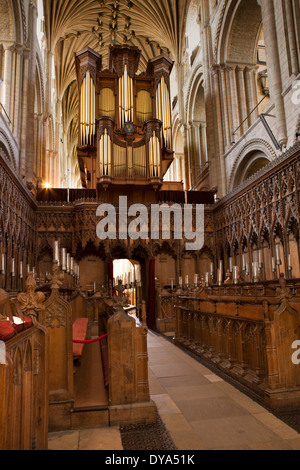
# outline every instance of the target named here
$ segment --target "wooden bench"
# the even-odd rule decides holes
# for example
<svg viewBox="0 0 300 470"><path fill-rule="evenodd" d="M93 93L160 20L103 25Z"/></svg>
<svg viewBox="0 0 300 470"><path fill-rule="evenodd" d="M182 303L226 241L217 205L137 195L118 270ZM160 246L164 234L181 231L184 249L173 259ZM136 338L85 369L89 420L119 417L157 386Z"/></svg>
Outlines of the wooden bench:
<svg viewBox="0 0 300 470"><path fill-rule="evenodd" d="M87 318L78 318L73 324L73 341L85 341L86 339L87 330L89 321ZM73 360L77 360L81 358L83 353L84 343L79 343L73 342Z"/></svg>

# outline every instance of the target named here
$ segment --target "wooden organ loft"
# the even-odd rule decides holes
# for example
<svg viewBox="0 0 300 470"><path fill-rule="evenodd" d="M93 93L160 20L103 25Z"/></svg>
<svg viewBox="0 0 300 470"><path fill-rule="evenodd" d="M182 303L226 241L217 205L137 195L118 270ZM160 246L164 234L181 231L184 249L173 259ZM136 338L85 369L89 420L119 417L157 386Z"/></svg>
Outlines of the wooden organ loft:
<svg viewBox="0 0 300 470"><path fill-rule="evenodd" d="M170 74L174 64L165 54L149 60L146 72L138 74L141 51L137 47L125 46L110 46L108 70L102 70L102 57L88 47L75 55L79 92L79 135L78 152L83 188L96 189L100 192L109 188L115 190L134 185L144 189L158 189L162 187L164 176L173 160L170 89Z"/></svg>

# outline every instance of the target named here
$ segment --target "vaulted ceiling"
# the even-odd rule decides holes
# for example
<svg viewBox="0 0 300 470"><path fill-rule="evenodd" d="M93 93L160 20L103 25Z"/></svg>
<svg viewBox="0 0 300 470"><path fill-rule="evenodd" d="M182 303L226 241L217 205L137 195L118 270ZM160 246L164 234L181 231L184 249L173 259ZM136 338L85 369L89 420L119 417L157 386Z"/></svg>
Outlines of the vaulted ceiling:
<svg viewBox="0 0 300 470"><path fill-rule="evenodd" d="M103 56L104 68L107 61L110 43L135 45L141 49L141 72L145 69L147 60L164 52L177 62L180 58L180 49L185 30L185 21L189 5L191 0L64 0L44 0L45 33L49 49L55 54L57 89L60 99L69 85L75 78L74 53L79 51L88 45Z"/></svg>

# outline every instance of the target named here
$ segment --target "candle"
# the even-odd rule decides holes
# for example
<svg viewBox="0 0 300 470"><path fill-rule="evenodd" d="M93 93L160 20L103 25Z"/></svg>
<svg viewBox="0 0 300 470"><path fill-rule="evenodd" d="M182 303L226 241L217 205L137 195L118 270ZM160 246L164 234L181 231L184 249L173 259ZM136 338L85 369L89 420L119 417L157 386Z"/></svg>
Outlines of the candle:
<svg viewBox="0 0 300 470"><path fill-rule="evenodd" d="M262 256L262 250L259 250L258 254L258 258L259 268L262 268L263 267Z"/></svg>
<svg viewBox="0 0 300 470"><path fill-rule="evenodd" d="M62 270L65 271L66 271L67 267L66 265L67 261L67 253L65 248L63 248L62 251Z"/></svg>
<svg viewBox="0 0 300 470"><path fill-rule="evenodd" d="M129 271L128 276L128 284L131 284L131 274Z"/></svg>
<svg viewBox="0 0 300 470"><path fill-rule="evenodd" d="M276 245L276 265L280 265L282 264L281 261L280 254L279 245Z"/></svg>
<svg viewBox="0 0 300 470"><path fill-rule="evenodd" d="M58 261L59 263L59 243L60 242L56 241L54 243L54 261Z"/></svg>
<svg viewBox="0 0 300 470"><path fill-rule="evenodd" d="M138 283L141 282L141 270L140 265L136 265L135 268L135 274L136 280Z"/></svg>
<svg viewBox="0 0 300 470"><path fill-rule="evenodd" d="M74 272L74 259L72 256L70 259L70 271L72 275Z"/></svg>
<svg viewBox="0 0 300 470"><path fill-rule="evenodd" d="M233 271L233 261L231 257L229 257L229 272L232 273Z"/></svg>
<svg viewBox="0 0 300 470"><path fill-rule="evenodd" d="M67 273L70 273L70 265L71 257L69 253L67 253L66 264L66 269Z"/></svg>
<svg viewBox="0 0 300 470"><path fill-rule="evenodd" d="M210 265L210 275L213 276L214 272L214 265L212 262Z"/></svg>
<svg viewBox="0 0 300 470"><path fill-rule="evenodd" d="M233 268L234 278L234 284L238 284L239 280L239 268L240 267L236 266Z"/></svg>
<svg viewBox="0 0 300 470"><path fill-rule="evenodd" d="M249 274L249 266L247 262L246 264L246 276L250 275Z"/></svg>
<svg viewBox="0 0 300 470"><path fill-rule="evenodd" d="M27 268L27 273L30 273L30 266L28 263Z"/></svg>
<svg viewBox="0 0 300 470"><path fill-rule="evenodd" d="M179 277L179 285L181 288L183 284L183 280L182 277Z"/></svg>
<svg viewBox="0 0 300 470"><path fill-rule="evenodd" d="M2 274L5 274L5 254L2 254L2 259L1 268Z"/></svg>
<svg viewBox="0 0 300 470"><path fill-rule="evenodd" d="M21 260L20 265L20 279L23 279L23 263Z"/></svg>
<svg viewBox="0 0 300 470"><path fill-rule="evenodd" d="M246 267L245 260L245 256L243 253L242 258L242 270L245 271Z"/></svg>
<svg viewBox="0 0 300 470"><path fill-rule="evenodd" d="M208 271L205 276L205 285L208 286L209 286L209 277L210 273Z"/></svg>
<svg viewBox="0 0 300 470"><path fill-rule="evenodd" d="M253 264L253 272L254 282L258 282L258 264L259 263L255 262Z"/></svg>
<svg viewBox="0 0 300 470"><path fill-rule="evenodd" d="M275 259L276 258L272 257L272 272L274 273L276 269L275 266L276 264Z"/></svg>
<svg viewBox="0 0 300 470"><path fill-rule="evenodd" d="M96 291L96 282L94 282L94 294Z"/></svg>
<svg viewBox="0 0 300 470"><path fill-rule="evenodd" d="M195 274L194 277L194 286L197 287L198 285L198 274Z"/></svg>
<svg viewBox="0 0 300 470"><path fill-rule="evenodd" d="M292 271L291 256L292 255L288 255L288 271Z"/></svg>
<svg viewBox="0 0 300 470"><path fill-rule="evenodd" d="M189 283L189 277L190 276L186 275L185 280L185 285L187 285L188 287Z"/></svg>
<svg viewBox="0 0 300 470"><path fill-rule="evenodd" d="M12 265L11 272L12 277L15 277L15 260L13 257L12 261Z"/></svg>
<svg viewBox="0 0 300 470"><path fill-rule="evenodd" d="M174 282L175 281L171 280L171 287L172 291L174 287Z"/></svg>
<svg viewBox="0 0 300 470"><path fill-rule="evenodd" d="M36 274L36 270L34 266L33 269L33 276L35 280Z"/></svg>
<svg viewBox="0 0 300 470"><path fill-rule="evenodd" d="M222 285L223 279L222 275L222 271L219 269L217 270L217 274L218 284L221 285Z"/></svg>

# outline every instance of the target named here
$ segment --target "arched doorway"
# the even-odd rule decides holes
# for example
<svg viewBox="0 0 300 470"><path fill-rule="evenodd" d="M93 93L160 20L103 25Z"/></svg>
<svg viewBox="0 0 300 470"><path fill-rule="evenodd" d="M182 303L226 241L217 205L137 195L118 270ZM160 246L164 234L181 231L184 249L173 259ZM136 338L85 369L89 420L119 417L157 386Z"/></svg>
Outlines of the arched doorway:
<svg viewBox="0 0 300 470"><path fill-rule="evenodd" d="M118 259L113 261L113 276L114 282L113 282L116 295L120 295L121 291L128 300L128 308L124 310L126 310L130 313L138 314L139 305L141 300L140 298L141 294L142 281L141 272L141 266L139 262L134 260L124 259ZM123 287L119 291L119 286Z"/></svg>

